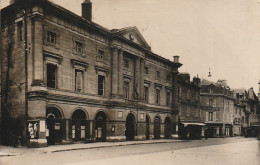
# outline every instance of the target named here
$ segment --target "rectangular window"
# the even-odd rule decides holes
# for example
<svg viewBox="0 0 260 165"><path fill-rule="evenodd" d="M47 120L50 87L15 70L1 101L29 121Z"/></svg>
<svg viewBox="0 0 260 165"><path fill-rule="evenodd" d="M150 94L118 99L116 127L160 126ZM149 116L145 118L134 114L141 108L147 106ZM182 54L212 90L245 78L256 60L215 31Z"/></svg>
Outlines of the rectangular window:
<svg viewBox="0 0 260 165"><path fill-rule="evenodd" d="M129 82L124 82L124 86L123 87L124 91L124 95L127 100L129 97Z"/></svg>
<svg viewBox="0 0 260 165"><path fill-rule="evenodd" d="M213 121L213 112L209 112L209 119L208 117L209 121Z"/></svg>
<svg viewBox="0 0 260 165"><path fill-rule="evenodd" d="M209 99L209 107L212 107L213 105L213 99Z"/></svg>
<svg viewBox="0 0 260 165"><path fill-rule="evenodd" d="M75 47L77 52L78 52L82 53L83 51L83 43L77 41L75 42L76 46L77 47Z"/></svg>
<svg viewBox="0 0 260 165"><path fill-rule="evenodd" d="M104 80L105 82L105 77L101 75L98 75L98 95L102 95L100 96L104 95L104 82L105 84Z"/></svg>
<svg viewBox="0 0 260 165"><path fill-rule="evenodd" d="M145 74L148 75L149 74L149 70L148 67L145 67Z"/></svg>
<svg viewBox="0 0 260 165"><path fill-rule="evenodd" d="M182 87L178 87L178 98L181 98L181 92L182 94L181 88Z"/></svg>
<svg viewBox="0 0 260 165"><path fill-rule="evenodd" d="M156 71L156 78L159 79L160 79L161 75L160 77L160 72L158 71Z"/></svg>
<svg viewBox="0 0 260 165"><path fill-rule="evenodd" d="M156 89L156 104L158 104L159 106L160 102L160 90Z"/></svg>
<svg viewBox="0 0 260 165"><path fill-rule="evenodd" d="M101 60L105 59L104 58L104 51L103 50L99 50L98 53L98 58Z"/></svg>
<svg viewBox="0 0 260 165"><path fill-rule="evenodd" d="M57 86L57 81L56 83L57 79L57 66L52 64L47 64L47 87L54 88L58 87Z"/></svg>
<svg viewBox="0 0 260 165"><path fill-rule="evenodd" d="M148 103L148 87L144 87L144 101Z"/></svg>
<svg viewBox="0 0 260 165"><path fill-rule="evenodd" d="M47 32L47 41L51 43L56 44L56 34L54 32L48 31Z"/></svg>
<svg viewBox="0 0 260 165"><path fill-rule="evenodd" d="M170 106L170 93L171 92L167 91L166 96L166 105L169 106Z"/></svg>
<svg viewBox="0 0 260 165"><path fill-rule="evenodd" d="M125 59L124 60L124 68L129 68L129 60Z"/></svg>
<svg viewBox="0 0 260 165"><path fill-rule="evenodd" d="M23 29L22 31L23 25L22 21L18 23L18 27L17 32L18 41L22 41L23 39L23 31L22 33Z"/></svg>
<svg viewBox="0 0 260 165"><path fill-rule="evenodd" d="M170 81L170 75L168 74L166 78L167 81Z"/></svg>
<svg viewBox="0 0 260 165"><path fill-rule="evenodd" d="M75 91L78 92L82 92L83 90L83 71L79 70L76 69L75 72Z"/></svg>

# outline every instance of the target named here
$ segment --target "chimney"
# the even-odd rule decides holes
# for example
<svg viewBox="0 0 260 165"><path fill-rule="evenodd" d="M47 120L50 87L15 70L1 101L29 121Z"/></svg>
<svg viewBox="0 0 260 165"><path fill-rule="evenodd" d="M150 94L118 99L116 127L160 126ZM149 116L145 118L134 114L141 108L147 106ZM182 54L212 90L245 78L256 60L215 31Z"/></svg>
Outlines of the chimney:
<svg viewBox="0 0 260 165"><path fill-rule="evenodd" d="M82 17L87 20L90 21L92 21L92 2L89 0L83 0L85 1L81 4L82 6Z"/></svg>
<svg viewBox="0 0 260 165"><path fill-rule="evenodd" d="M179 63L179 56L177 55L175 56L173 56L173 62L175 63Z"/></svg>

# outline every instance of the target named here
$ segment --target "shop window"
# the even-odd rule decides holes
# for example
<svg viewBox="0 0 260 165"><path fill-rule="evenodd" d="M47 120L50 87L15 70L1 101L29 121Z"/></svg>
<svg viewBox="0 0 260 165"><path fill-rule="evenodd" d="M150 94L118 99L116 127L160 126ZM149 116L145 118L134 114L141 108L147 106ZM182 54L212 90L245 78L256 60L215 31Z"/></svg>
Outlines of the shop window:
<svg viewBox="0 0 260 165"><path fill-rule="evenodd" d="M52 64L47 64L47 87L54 88L58 87L57 86L57 66Z"/></svg>
<svg viewBox="0 0 260 165"><path fill-rule="evenodd" d="M83 90L83 71L79 70L76 69L75 72L75 91L78 92L82 92Z"/></svg>
<svg viewBox="0 0 260 165"><path fill-rule="evenodd" d="M56 44L56 34L54 32L48 31L47 32L47 41L51 43Z"/></svg>
<svg viewBox="0 0 260 165"><path fill-rule="evenodd" d="M105 82L105 77L101 75L98 75L98 95L102 95L100 96L104 95L104 82L105 84L104 80Z"/></svg>

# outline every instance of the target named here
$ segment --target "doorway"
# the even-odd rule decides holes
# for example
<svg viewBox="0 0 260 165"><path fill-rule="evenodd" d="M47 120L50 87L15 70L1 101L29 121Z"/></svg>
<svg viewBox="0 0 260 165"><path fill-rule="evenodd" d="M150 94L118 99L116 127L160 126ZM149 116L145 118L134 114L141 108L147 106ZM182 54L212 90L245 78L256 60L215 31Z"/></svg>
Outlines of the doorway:
<svg viewBox="0 0 260 165"><path fill-rule="evenodd" d="M128 115L126 119L126 129L125 133L126 139L127 140L131 141L134 140L135 134L135 116L131 113L129 114Z"/></svg>

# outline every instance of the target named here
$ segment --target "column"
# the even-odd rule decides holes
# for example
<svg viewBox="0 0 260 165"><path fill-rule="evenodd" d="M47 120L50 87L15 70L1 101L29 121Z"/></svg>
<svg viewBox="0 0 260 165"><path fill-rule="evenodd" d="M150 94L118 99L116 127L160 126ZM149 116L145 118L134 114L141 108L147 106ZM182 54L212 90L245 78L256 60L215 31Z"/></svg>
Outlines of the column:
<svg viewBox="0 0 260 165"><path fill-rule="evenodd" d="M32 17L33 27L33 43L32 41L33 45L33 84L37 86L42 85L43 83L43 76L44 72L43 67L43 32L43 23L42 25L43 20L41 15L34 15L33 19Z"/></svg>
<svg viewBox="0 0 260 165"><path fill-rule="evenodd" d="M123 66L124 68L123 63L123 52L121 49L119 52L118 62L119 60L118 67L118 74L119 72L118 77L118 93L121 98L123 98Z"/></svg>
<svg viewBox="0 0 260 165"><path fill-rule="evenodd" d="M117 94L118 96L118 49L113 49L112 52L112 77L111 81L112 81L111 83L112 87L111 91L112 97L116 97Z"/></svg>
<svg viewBox="0 0 260 165"><path fill-rule="evenodd" d="M134 84L134 98L136 99L140 98L141 93L140 92L140 59L138 56L135 60L135 72L134 81L135 79Z"/></svg>
<svg viewBox="0 0 260 165"><path fill-rule="evenodd" d="M178 71L173 70L175 71L172 72L172 110L174 111L178 110L177 99L178 88L177 85L177 77Z"/></svg>
<svg viewBox="0 0 260 165"><path fill-rule="evenodd" d="M140 64L141 62L140 71L140 95L139 96L140 100L144 100L144 71L145 63L144 59L141 59Z"/></svg>

